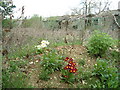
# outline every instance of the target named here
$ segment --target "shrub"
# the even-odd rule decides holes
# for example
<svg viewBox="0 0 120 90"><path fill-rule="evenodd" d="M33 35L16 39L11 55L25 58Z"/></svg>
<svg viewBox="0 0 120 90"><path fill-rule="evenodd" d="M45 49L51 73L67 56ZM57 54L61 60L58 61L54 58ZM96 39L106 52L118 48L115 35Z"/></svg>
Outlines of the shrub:
<svg viewBox="0 0 120 90"><path fill-rule="evenodd" d="M93 34L90 39L87 46L88 50L91 55L95 55L96 57L100 56L101 57L105 54L109 47L111 47L113 44L113 40L110 36L105 33L98 31L94 31Z"/></svg>
<svg viewBox="0 0 120 90"><path fill-rule="evenodd" d="M117 88L118 86L118 73L116 72L118 72L117 68L112 66L112 68L108 63L108 62L104 60L98 59L97 62L98 63L94 65L94 67L92 75L97 77L98 79L95 84L96 85L92 85L92 87L97 88Z"/></svg>

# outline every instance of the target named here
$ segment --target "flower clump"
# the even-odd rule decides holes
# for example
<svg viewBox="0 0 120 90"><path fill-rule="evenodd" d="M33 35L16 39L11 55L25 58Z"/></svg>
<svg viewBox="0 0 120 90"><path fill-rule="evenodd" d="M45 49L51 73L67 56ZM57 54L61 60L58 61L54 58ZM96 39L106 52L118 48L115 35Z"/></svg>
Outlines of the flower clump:
<svg viewBox="0 0 120 90"><path fill-rule="evenodd" d="M47 41L46 40L42 40L40 45L34 46L39 50L43 48L47 47L47 45L51 44Z"/></svg>
<svg viewBox="0 0 120 90"><path fill-rule="evenodd" d="M67 57L63 60L68 62L68 63L64 68L64 70L68 70L70 74L71 73L76 73L77 70L76 65L76 64L72 58ZM69 77L65 75L64 77L68 78L66 77Z"/></svg>

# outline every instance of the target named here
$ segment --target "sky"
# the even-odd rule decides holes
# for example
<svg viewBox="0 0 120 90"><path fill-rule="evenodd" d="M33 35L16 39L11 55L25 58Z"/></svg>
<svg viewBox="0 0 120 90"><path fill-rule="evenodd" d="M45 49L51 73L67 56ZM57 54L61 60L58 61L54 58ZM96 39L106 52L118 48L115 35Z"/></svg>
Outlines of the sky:
<svg viewBox="0 0 120 90"><path fill-rule="evenodd" d="M22 12L18 11L22 6L25 6L25 15L23 16L28 16L26 17L33 16L35 14L39 14L37 15L45 17L56 16L60 16L64 15L69 14L71 13L71 9L77 7L79 7L80 3L81 0L13 0L13 2L16 6L16 9L14 9L15 13L14 14L15 17L19 17L21 13ZM118 1L120 1L120 0L108 0L111 1L111 5L110 8L111 10L118 9Z"/></svg>

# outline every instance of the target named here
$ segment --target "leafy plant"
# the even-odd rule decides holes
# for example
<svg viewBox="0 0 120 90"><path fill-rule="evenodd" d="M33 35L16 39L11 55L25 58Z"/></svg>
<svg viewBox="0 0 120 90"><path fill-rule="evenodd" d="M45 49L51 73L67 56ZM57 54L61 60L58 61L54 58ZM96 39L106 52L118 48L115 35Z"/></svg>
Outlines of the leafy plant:
<svg viewBox="0 0 120 90"><path fill-rule="evenodd" d="M91 77L91 73L92 75L91 69L88 70L83 67L84 66L79 66L78 69L76 77L76 79L78 82L82 82L84 80L90 81L89 80Z"/></svg>
<svg viewBox="0 0 120 90"><path fill-rule="evenodd" d="M108 63L107 61L99 59L97 59L97 64L94 65L93 74L91 74L95 76L100 80L97 80L95 85L92 85L92 87L97 88L117 88L118 86L118 71L116 67L111 67Z"/></svg>
<svg viewBox="0 0 120 90"><path fill-rule="evenodd" d="M52 50L49 52L44 54L42 59L43 59L41 62L41 64L44 68L45 71L48 70L50 74L51 73L54 72L56 70L61 70L62 64L62 56L58 55L56 50Z"/></svg>
<svg viewBox="0 0 120 90"><path fill-rule="evenodd" d="M60 55L58 55L56 50L52 50L46 53L44 53L43 57L42 55L42 60L40 64L42 67L41 73L39 74L39 78L43 80L47 80L50 79L49 74L54 73L52 72L61 70L62 65L62 61L63 57Z"/></svg>
<svg viewBox="0 0 120 90"><path fill-rule="evenodd" d="M114 41L113 40L110 36L105 33L98 31L94 31L93 34L90 39L87 46L88 50L88 51L91 55L95 55L96 57L100 56L101 57L105 54L109 47L112 47Z"/></svg>
<svg viewBox="0 0 120 90"><path fill-rule="evenodd" d="M116 62L120 62L120 52L115 51L111 51L109 56L110 58L115 60Z"/></svg>

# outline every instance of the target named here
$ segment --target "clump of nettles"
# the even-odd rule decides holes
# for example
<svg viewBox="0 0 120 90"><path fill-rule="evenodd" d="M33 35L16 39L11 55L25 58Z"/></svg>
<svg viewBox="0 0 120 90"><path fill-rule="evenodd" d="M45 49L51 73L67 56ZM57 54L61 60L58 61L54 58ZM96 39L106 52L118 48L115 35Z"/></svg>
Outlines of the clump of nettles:
<svg viewBox="0 0 120 90"><path fill-rule="evenodd" d="M91 55L93 55L97 57L103 57L101 56L105 55L106 51L111 47L112 47L113 43L113 39L108 35L105 33L98 31L94 31L92 36L90 38L87 45L88 51Z"/></svg>

